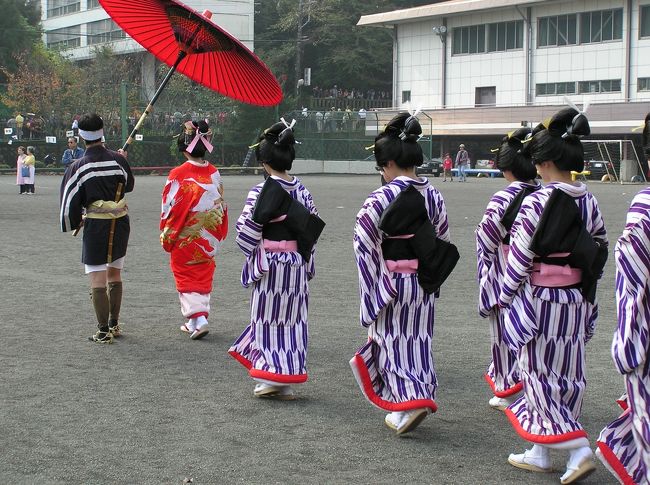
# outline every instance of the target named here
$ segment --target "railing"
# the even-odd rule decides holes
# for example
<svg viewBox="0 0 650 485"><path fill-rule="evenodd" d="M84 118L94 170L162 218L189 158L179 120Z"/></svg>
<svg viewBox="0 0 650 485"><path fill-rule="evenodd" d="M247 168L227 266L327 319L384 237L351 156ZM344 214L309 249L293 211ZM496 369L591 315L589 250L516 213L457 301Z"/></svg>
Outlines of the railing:
<svg viewBox="0 0 650 485"><path fill-rule="evenodd" d="M350 99L342 97L328 97L318 98L312 97L306 102L307 106L310 110L331 110L331 108L344 110L348 108L357 111L362 108L367 109L365 110L380 108L390 108L392 105L392 100L388 99L377 99L355 98Z"/></svg>

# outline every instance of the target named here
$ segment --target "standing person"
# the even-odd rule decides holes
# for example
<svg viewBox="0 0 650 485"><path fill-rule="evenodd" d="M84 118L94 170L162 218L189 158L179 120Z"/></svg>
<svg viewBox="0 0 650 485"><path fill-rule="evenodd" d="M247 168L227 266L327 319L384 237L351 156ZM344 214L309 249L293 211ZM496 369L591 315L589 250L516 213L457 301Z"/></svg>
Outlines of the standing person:
<svg viewBox="0 0 650 485"><path fill-rule="evenodd" d="M596 455L622 484L650 485L650 359L648 354L650 330L650 187L639 192L633 200L627 215L626 226L615 247L616 269L616 294L618 310L618 326L612 342L612 356L617 369L623 375L627 394L619 402L624 411L622 415L603 429L598 439ZM644 146L646 155L650 148L650 115L647 115L644 129Z"/></svg>
<svg viewBox="0 0 650 485"><path fill-rule="evenodd" d="M444 199L427 179L416 176L415 167L423 163L422 148L416 141L422 132L418 119L406 112L394 117L376 138L374 148L375 158L388 183L371 193L358 213L354 230L354 250L359 273L360 297L360 322L368 331L368 342L360 348L350 362L354 375L365 397L378 408L388 412L384 420L386 425L400 435L414 430L430 412L436 412L435 398L437 381L431 349L436 299L440 285L456 263L458 254L449 242L449 230ZM432 259L447 262L447 268L436 267Z"/></svg>
<svg viewBox="0 0 650 485"><path fill-rule="evenodd" d="M36 164L35 155L35 148L32 146L27 146L26 156L23 160L23 181L25 188L25 194L30 195L35 195L35 162Z"/></svg>
<svg viewBox="0 0 650 485"><path fill-rule="evenodd" d="M201 339L209 333L208 321L216 255L227 235L228 229L227 207L223 198L224 190L219 171L204 158L206 151L212 152L213 148L209 140L212 133L206 121L187 121L184 125L184 131L177 138L178 151L186 157L187 161L170 172L162 194L162 208L160 226L161 233L160 238L163 249L170 254L170 265L179 295L182 315L189 320L179 328L194 340Z"/></svg>
<svg viewBox="0 0 650 485"><path fill-rule="evenodd" d="M73 231L83 226L82 261L90 281L92 303L98 323L98 330L89 340L98 343L112 343L113 338L122 335L119 320L123 289L121 274L126 254L130 230L130 224L125 194L133 190L134 180L130 167L123 153L115 152L103 147L103 120L98 114L83 114L79 122L79 135L84 141L86 148L84 156L73 163L65 173L61 186L61 201L60 218L62 232Z"/></svg>
<svg viewBox="0 0 650 485"><path fill-rule="evenodd" d="M469 155L465 148L465 144L460 144L455 160L455 164L458 169L459 182L466 182L466 170L469 163Z"/></svg>
<svg viewBox="0 0 650 485"><path fill-rule="evenodd" d="M61 161L67 171L67 169L73 161L81 158L84 154L84 150L78 146L76 137L72 136L67 139L68 148L65 150Z"/></svg>
<svg viewBox="0 0 650 485"><path fill-rule="evenodd" d="M453 162L451 158L449 153L446 153L444 158L443 161L443 173L444 175L443 182L447 182L447 178L449 175L450 181L453 181L453 174L452 170L453 166Z"/></svg>
<svg viewBox="0 0 650 485"><path fill-rule="evenodd" d="M20 196L27 193L26 181L29 177L29 168L23 164L24 161L27 156L25 147L20 145L17 149L17 174L16 183L20 188Z"/></svg>
<svg viewBox="0 0 650 485"><path fill-rule="evenodd" d="M529 154L523 150L526 138L531 132L531 128L522 128L506 136L497 152L496 165L502 172L509 185L492 196L482 219L476 229L477 259L477 272L479 284L478 310L481 317L488 319L490 327L492 360L488 367L485 377L494 395L489 401L489 405L495 409L504 410L512 403L523 387L519 377L516 355L503 340L502 330L503 322L503 312L498 306L498 298L503 278L509 247L511 227L525 197L542 186L535 180L536 171Z"/></svg>
<svg viewBox="0 0 650 485"><path fill-rule="evenodd" d="M24 118L19 112L15 117L16 131L16 133L18 140L21 140L23 137Z"/></svg>
<svg viewBox="0 0 650 485"><path fill-rule="evenodd" d="M584 153L579 137L590 133L588 119L574 108L565 108L535 129L530 148L533 161L546 186L525 198L511 230L512 238L499 299L499 306L507 309L503 325L503 338L517 354L524 395L506 409L507 416L519 435L534 444L532 448L520 454L510 454L508 462L515 467L541 472L551 472L550 449L569 450L566 472L561 477L561 484L572 483L586 476L595 469L587 435L579 421L585 388L585 346L593 334L597 317L596 285L607 257L607 243L605 227L597 201L582 182L572 182L571 171L582 171L584 167Z"/></svg>
<svg viewBox="0 0 650 485"><path fill-rule="evenodd" d="M307 369L309 282L315 275L315 244L324 225L320 219L311 195L298 178L288 174L295 156L293 126L282 121L269 127L261 136L255 154L269 176L265 182L254 186L249 193L243 210L236 224L238 245L246 257L241 276L243 286L252 290L250 323L229 350L230 355L248 369L249 374L257 383L254 389L254 395L261 398L294 399L294 394L291 385L305 382L308 378Z"/></svg>

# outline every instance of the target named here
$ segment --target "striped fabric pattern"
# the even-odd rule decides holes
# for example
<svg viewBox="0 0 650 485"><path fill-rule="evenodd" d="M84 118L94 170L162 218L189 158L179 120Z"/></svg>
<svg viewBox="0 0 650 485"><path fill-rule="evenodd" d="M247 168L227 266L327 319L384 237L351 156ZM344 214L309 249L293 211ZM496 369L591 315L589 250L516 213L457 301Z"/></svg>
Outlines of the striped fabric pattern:
<svg viewBox="0 0 650 485"><path fill-rule="evenodd" d="M96 161L83 164L78 170L74 172L64 184L61 189L60 219L62 232L73 230L80 224L83 202L80 191L84 184L93 179L98 180L104 177L121 177L125 182L129 180L129 175L125 169L115 160L108 160L104 161Z"/></svg>
<svg viewBox="0 0 650 485"><path fill-rule="evenodd" d="M575 185L554 182L527 197L524 201L512 229L513 234L499 301L500 306L504 307L503 338L517 354L524 395L507 409L506 413L518 433L527 440L544 444L565 442L587 437L579 421L586 382L584 371L585 361L584 347L593 334L597 315L597 306L585 301L578 289L532 287L529 279L535 255L529 248L533 235L549 197L554 188L558 188L574 198L580 210L588 232L601 243L606 244L606 230L596 199L588 192L584 184Z"/></svg>
<svg viewBox="0 0 650 485"><path fill-rule="evenodd" d="M646 475L646 468L641 458L641 453L637 450L633 430L633 420L626 394L621 399L625 404L623 413L615 420L602 430L597 441L597 447L600 452L599 457L608 469L622 484L631 485L650 484Z"/></svg>
<svg viewBox="0 0 650 485"><path fill-rule="evenodd" d="M650 187L641 191L633 200L627 215L626 226L615 247L616 269L616 290L618 309L618 324L612 343L612 355L616 368L624 377L628 398L629 412L608 425L602 432L599 441L599 449L608 448L612 453L604 455L611 467L618 471L621 465L635 483L650 484L650 360L648 356L650 331ZM639 466L635 467L629 456L638 454Z"/></svg>
<svg viewBox="0 0 650 485"><path fill-rule="evenodd" d="M246 256L240 280L245 288L252 287L251 308L251 322L229 350L230 354L249 370L251 377L279 383L298 383L307 381L308 314L309 292L308 281L315 276L314 249L309 263L305 263L301 255L296 252L265 252L262 243L262 226L252 221L252 214L263 183L254 187L250 192L241 215L236 223L237 243ZM299 201L312 213L318 215L311 194L295 176L292 182L275 178L293 198Z"/></svg>
<svg viewBox="0 0 650 485"><path fill-rule="evenodd" d="M539 183L534 185L514 180L508 187L494 194L487 206L485 213L475 232L477 253L477 274L479 285L479 294L478 311L481 316L488 319L490 331L492 360L488 367L485 377L495 396L506 397L513 395L521 391L521 387L516 360L516 355L503 340L502 329L503 312L498 308L498 298L505 269L505 259L502 241L506 234L506 229L501 222L502 217L512 201L523 188L539 188Z"/></svg>
<svg viewBox="0 0 650 485"><path fill-rule="evenodd" d="M354 249L359 272L360 294L360 320L362 325L368 328L368 341L356 354L350 363L363 393L375 406L388 411L399 411L425 407L436 411L435 396L437 381L431 349L434 321L435 295L426 294L418 283L416 274L389 273L381 251L382 235L378 229L379 219L392 200L403 190L412 184L424 197L427 210L439 238L449 241L449 230L445 205L441 194L424 179L416 181L406 177L399 177L390 183L371 193L358 214L354 232Z"/></svg>

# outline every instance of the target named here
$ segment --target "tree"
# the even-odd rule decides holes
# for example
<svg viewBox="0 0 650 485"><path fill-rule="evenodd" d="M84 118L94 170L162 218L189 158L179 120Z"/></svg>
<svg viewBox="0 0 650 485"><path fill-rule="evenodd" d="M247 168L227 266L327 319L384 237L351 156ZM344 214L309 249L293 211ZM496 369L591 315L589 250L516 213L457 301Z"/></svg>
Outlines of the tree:
<svg viewBox="0 0 650 485"><path fill-rule="evenodd" d="M29 51L39 42L40 36L38 27L40 19L40 13L36 9L36 3L32 1L28 2L22 2L15 0L0 0L0 29L3 33L3 39L0 43L0 66L4 66L5 70L11 72L15 72L17 65L15 58L16 56ZM0 83L6 82L6 78L0 76Z"/></svg>
<svg viewBox="0 0 650 485"><path fill-rule="evenodd" d="M278 76L286 75L287 81L284 92L292 92L298 80L294 73L295 61L300 47L304 47L303 66L312 66L312 84L324 86L340 85L362 89L389 89L392 81L392 39L390 30L372 27L357 27L356 24L360 16L402 8L406 8L436 2L419 0L402 1L396 0L376 0L371 3L361 0L329 0L311 1L279 0L275 2L261 2L260 10L256 17L256 52ZM300 40L296 37L301 24L302 30Z"/></svg>

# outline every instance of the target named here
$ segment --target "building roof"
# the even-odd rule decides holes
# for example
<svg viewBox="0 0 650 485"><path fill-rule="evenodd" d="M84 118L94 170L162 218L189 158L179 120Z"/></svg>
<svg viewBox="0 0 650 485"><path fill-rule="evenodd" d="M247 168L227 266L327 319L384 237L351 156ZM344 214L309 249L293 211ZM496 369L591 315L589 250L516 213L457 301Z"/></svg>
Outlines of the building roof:
<svg viewBox="0 0 650 485"><path fill-rule="evenodd" d="M540 2L540 0L450 0L444 2L388 12L362 16L356 25L362 26L365 25L386 26L403 23L426 20L430 18L475 12L483 10L513 7L519 5L526 5Z"/></svg>

